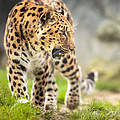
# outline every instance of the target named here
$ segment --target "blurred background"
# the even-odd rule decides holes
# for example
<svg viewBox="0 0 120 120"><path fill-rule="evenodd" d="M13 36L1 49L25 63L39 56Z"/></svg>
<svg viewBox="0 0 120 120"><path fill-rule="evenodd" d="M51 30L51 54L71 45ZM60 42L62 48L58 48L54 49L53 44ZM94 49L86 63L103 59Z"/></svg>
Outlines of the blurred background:
<svg viewBox="0 0 120 120"><path fill-rule="evenodd" d="M73 17L74 23L75 36L76 52L79 64L82 66L82 71L85 73L93 69L99 72L99 84L96 86L100 89L108 89L116 92L120 91L120 38L120 0L62 0L64 1L71 12ZM6 19L7 21L7 16L12 7L18 2L21 0L0 0L0 69L5 68L6 64L6 57L3 45L3 39L5 27Z"/></svg>

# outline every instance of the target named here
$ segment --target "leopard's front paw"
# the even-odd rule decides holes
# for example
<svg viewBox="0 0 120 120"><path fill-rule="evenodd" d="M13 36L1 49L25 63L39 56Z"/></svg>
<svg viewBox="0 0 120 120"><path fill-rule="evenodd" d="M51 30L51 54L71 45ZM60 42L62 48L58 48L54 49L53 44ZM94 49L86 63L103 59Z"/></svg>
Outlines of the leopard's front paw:
<svg viewBox="0 0 120 120"><path fill-rule="evenodd" d="M57 100L55 94L54 96L54 92L53 94L47 94L46 96L44 108L46 110L56 110L57 108Z"/></svg>
<svg viewBox="0 0 120 120"><path fill-rule="evenodd" d="M57 106L53 104L46 104L45 106L45 110L56 110L57 108Z"/></svg>
<svg viewBox="0 0 120 120"><path fill-rule="evenodd" d="M65 103L68 109L69 108L71 110L73 110L77 108L82 102L79 95L73 96L75 95L71 96L67 96Z"/></svg>

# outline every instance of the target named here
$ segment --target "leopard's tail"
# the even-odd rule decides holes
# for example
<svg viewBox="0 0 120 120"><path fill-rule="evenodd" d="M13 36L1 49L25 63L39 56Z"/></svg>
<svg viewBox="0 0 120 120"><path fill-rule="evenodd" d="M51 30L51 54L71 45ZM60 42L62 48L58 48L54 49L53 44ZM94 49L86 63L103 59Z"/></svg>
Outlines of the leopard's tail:
<svg viewBox="0 0 120 120"><path fill-rule="evenodd" d="M93 92L96 84L96 82L98 79L98 72L91 72L89 73L88 73L87 77L82 79L81 82L81 90L82 94L89 94Z"/></svg>

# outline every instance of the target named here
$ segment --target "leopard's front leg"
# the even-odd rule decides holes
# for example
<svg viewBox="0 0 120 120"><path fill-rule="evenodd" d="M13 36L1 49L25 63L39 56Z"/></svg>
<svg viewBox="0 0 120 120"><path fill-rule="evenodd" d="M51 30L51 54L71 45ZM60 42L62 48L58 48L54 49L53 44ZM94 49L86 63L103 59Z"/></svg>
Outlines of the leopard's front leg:
<svg viewBox="0 0 120 120"><path fill-rule="evenodd" d="M81 102L80 85L81 74L81 70L79 66L76 61L76 58L74 54L67 54L63 56L64 57L54 59L56 69L58 69L68 80L68 87L66 95L65 102L66 106L70 109L74 109L78 107L79 106Z"/></svg>
<svg viewBox="0 0 120 120"><path fill-rule="evenodd" d="M8 72L9 86L11 90L13 96L15 96L17 98L23 98L18 100L20 101L18 102L24 102L22 103L27 102L28 102L29 98L27 86L27 78L26 80L27 76L27 67L26 69L25 65L21 64L19 60L15 59L8 59L8 65L7 70Z"/></svg>
<svg viewBox="0 0 120 120"><path fill-rule="evenodd" d="M56 109L57 107L57 89L58 91L56 83L54 76L54 67L52 62L50 62L50 68L49 73L48 80L46 88L46 93L45 97L46 95L45 101L45 105L46 103L45 108L47 110L52 109Z"/></svg>
<svg viewBox="0 0 120 120"><path fill-rule="evenodd" d="M37 69L40 71L36 71L36 68L34 73L33 71L35 78L35 79L33 87L31 102L35 104L37 106L41 108L44 108L45 110L52 109L56 109L57 99L56 100L57 95L56 94L57 88L55 87L55 83L53 73L54 73L53 69L52 69L50 64L49 59L40 67L42 68Z"/></svg>
<svg viewBox="0 0 120 120"><path fill-rule="evenodd" d="M79 95L81 95L80 91L81 93L80 88L80 73L81 75L80 70L77 65L76 67L72 73L65 77L69 78L68 79L68 87L66 95L65 102L66 106L70 109L74 109L78 107L81 103L81 96Z"/></svg>

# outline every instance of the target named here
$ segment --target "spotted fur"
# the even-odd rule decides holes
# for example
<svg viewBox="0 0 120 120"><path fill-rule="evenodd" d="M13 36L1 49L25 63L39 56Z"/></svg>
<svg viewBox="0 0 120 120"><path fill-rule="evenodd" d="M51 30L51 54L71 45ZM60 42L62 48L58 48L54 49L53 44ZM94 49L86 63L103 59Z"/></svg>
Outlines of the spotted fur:
<svg viewBox="0 0 120 120"><path fill-rule="evenodd" d="M7 70L8 72L9 86L13 95L17 98L21 97L23 101L23 99L28 99L24 101L24 102L30 99L28 94L27 83L27 74L32 74L34 80L33 89L31 95L31 102L37 106L42 107L47 110L48 109L56 109L57 99L57 87L54 76L54 69L58 70L61 73L68 79L68 91L67 89L65 104L70 109L74 109L78 107L80 103L80 90L87 87L84 86L80 88L80 84L87 81L85 79L81 79L82 76L80 67L77 62L75 54L75 50L73 24L71 15L69 11L65 5L61 0L25 0L20 2L13 7L8 16L8 20L7 20L5 33L4 40L4 44L7 56L8 56L8 65ZM95 84L95 82L87 82L86 86L91 86ZM93 81L94 77L89 79L89 81Z"/></svg>

